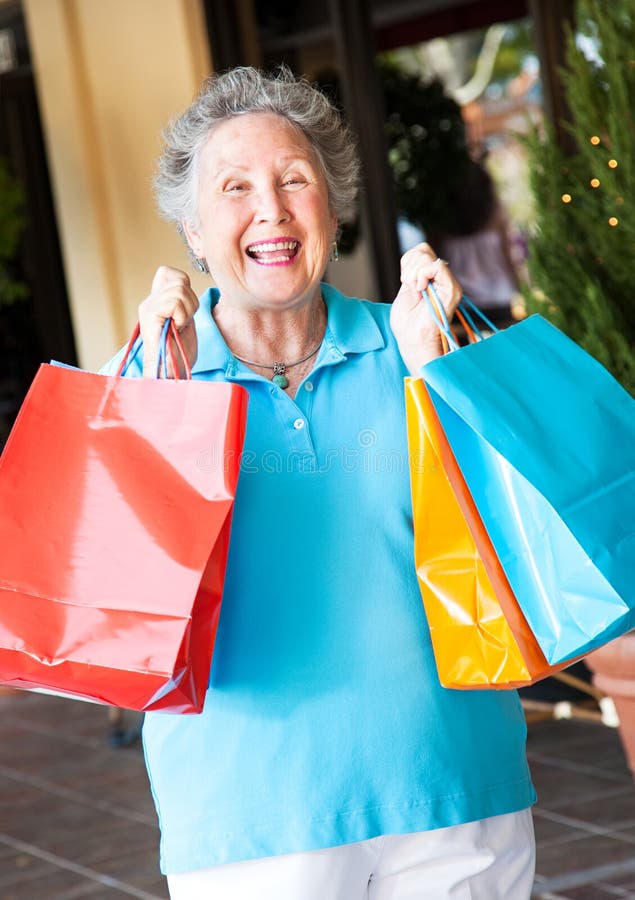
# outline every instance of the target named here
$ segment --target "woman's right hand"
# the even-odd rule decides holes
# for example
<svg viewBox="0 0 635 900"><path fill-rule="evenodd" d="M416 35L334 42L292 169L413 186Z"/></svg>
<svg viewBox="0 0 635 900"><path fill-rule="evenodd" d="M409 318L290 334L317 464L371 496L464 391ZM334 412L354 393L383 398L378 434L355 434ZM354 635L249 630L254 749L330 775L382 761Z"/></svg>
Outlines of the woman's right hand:
<svg viewBox="0 0 635 900"><path fill-rule="evenodd" d="M192 289L189 277L184 271L162 265L155 273L150 294L143 300L138 309L140 332L143 343L144 362L143 367L143 376L156 377L160 337L166 319L172 318L180 336L190 367L194 364L197 357L197 337L193 317L199 305L198 298ZM170 377L182 377L185 373L178 349L174 347L175 357L179 362L179 372L172 372L168 361L168 373Z"/></svg>

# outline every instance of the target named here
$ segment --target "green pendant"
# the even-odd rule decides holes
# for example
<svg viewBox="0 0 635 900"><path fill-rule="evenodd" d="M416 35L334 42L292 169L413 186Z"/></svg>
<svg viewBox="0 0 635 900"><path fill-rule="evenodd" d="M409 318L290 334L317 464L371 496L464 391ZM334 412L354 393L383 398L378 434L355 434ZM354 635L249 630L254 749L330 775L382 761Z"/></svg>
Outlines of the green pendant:
<svg viewBox="0 0 635 900"><path fill-rule="evenodd" d="M289 384L288 380L284 374L274 374L271 380L274 384L283 389L287 388Z"/></svg>

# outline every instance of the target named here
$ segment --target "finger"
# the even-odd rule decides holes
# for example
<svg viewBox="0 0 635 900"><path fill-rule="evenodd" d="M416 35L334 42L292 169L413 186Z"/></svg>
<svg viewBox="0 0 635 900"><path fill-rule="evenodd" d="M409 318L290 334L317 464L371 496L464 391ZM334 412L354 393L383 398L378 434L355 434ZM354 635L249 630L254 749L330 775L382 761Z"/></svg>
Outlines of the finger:
<svg viewBox="0 0 635 900"><path fill-rule="evenodd" d="M172 319L178 331L182 331L192 323L193 316L198 305L197 299L195 298L179 298L173 306L169 315Z"/></svg>
<svg viewBox="0 0 635 900"><path fill-rule="evenodd" d="M404 254L404 258L419 254L426 254L433 258L436 258L437 254L430 244L424 241L416 245L409 250Z"/></svg>
<svg viewBox="0 0 635 900"><path fill-rule="evenodd" d="M144 374L155 374L158 355L161 332L166 320L171 318L179 332L185 333L188 345L186 351L191 363L196 357L196 342L190 333L195 334L193 317L199 305L198 299L191 287L189 278L184 272L166 267L161 267L155 274L152 293L139 305L138 315L141 335L144 345Z"/></svg>
<svg viewBox="0 0 635 900"><path fill-rule="evenodd" d="M177 327L183 328L194 315L199 306L198 298L192 289L180 283L166 285L162 290L153 292L139 305L139 319L141 324L151 319L161 325L166 318L173 318Z"/></svg>
<svg viewBox="0 0 635 900"><path fill-rule="evenodd" d="M413 288L414 290L421 291L426 289L430 281L435 280L438 273L438 266L435 260L428 259L428 256L420 256L419 258L411 260L406 266L402 275L402 282Z"/></svg>
<svg viewBox="0 0 635 900"><path fill-rule="evenodd" d="M417 245L406 252L401 258L401 265L402 271L423 260L433 261L437 255L428 243L423 242Z"/></svg>
<svg viewBox="0 0 635 900"><path fill-rule="evenodd" d="M461 299L463 292L461 286L445 262L441 261L437 274L431 281L437 292L443 305L448 317L452 316Z"/></svg>
<svg viewBox="0 0 635 900"><path fill-rule="evenodd" d="M179 330L179 338L180 348L173 336L170 336L169 341L172 351L169 360L168 370L171 377L181 378L185 376L187 371L187 366L192 367L197 357L198 349L198 343L195 323L191 320L182 330ZM176 361L176 368L171 364L173 359Z"/></svg>
<svg viewBox="0 0 635 900"><path fill-rule="evenodd" d="M160 266L156 271L152 282L151 293L158 292L169 285L182 285L186 288L191 288L191 283L188 275L182 270L167 266Z"/></svg>
<svg viewBox="0 0 635 900"><path fill-rule="evenodd" d="M428 282L436 273L435 263L437 258L431 246L424 242L411 249L401 259L401 281L418 290L424 290Z"/></svg>

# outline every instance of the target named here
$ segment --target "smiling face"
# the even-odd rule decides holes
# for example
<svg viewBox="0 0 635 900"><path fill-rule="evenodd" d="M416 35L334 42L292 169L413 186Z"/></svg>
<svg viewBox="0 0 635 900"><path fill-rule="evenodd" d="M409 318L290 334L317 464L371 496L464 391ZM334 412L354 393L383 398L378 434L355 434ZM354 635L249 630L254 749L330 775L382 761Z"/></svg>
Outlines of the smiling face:
<svg viewBox="0 0 635 900"><path fill-rule="evenodd" d="M287 309L315 298L328 260L337 222L329 207L326 183L311 146L303 133L284 118L271 113L251 113L228 119L214 128L200 154L198 189L199 223L195 226L184 223L185 234L193 251L207 261L211 274L225 301L248 308Z"/></svg>

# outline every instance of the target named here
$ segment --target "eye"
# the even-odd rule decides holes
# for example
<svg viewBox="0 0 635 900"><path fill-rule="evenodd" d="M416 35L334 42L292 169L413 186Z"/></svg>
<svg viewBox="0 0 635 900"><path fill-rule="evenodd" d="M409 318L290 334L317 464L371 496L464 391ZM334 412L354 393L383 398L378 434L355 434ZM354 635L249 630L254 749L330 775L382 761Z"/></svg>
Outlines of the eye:
<svg viewBox="0 0 635 900"><path fill-rule="evenodd" d="M304 176L297 174L292 174L294 175L285 176L282 182L284 188L297 189L307 184L307 180Z"/></svg>
<svg viewBox="0 0 635 900"><path fill-rule="evenodd" d="M226 185L224 189L225 193L234 193L234 194L243 192L247 189L247 185L241 182L231 182Z"/></svg>

